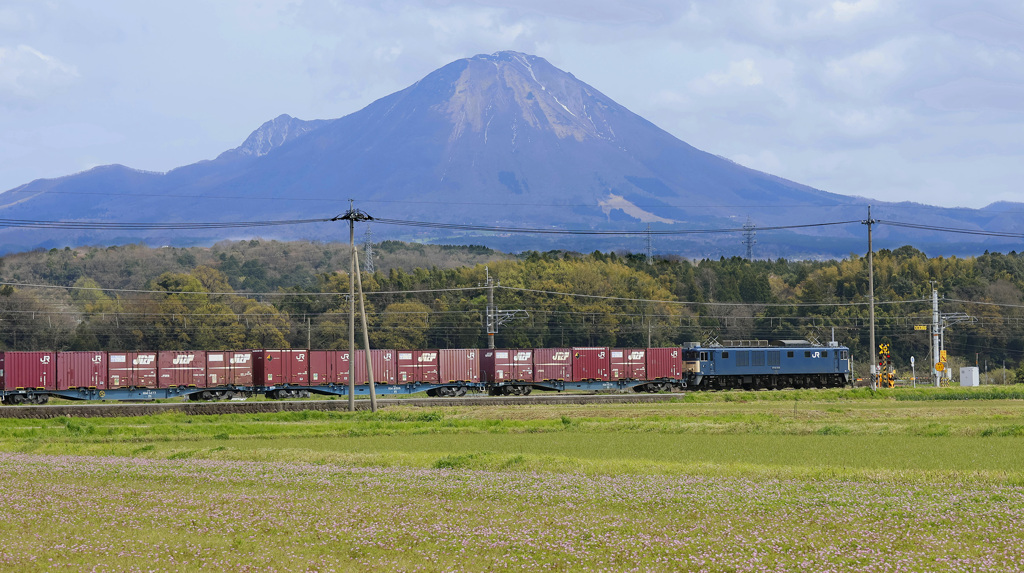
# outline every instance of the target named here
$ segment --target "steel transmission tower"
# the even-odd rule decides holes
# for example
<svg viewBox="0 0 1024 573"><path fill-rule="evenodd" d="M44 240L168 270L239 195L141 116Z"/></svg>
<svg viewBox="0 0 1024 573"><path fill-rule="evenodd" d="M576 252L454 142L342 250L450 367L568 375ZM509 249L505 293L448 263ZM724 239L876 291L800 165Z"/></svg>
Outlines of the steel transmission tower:
<svg viewBox="0 0 1024 573"><path fill-rule="evenodd" d="M648 265L653 265L653 241L651 231L651 227L649 223L647 225L645 243L646 261Z"/></svg>
<svg viewBox="0 0 1024 573"><path fill-rule="evenodd" d="M364 248L365 256L364 270L369 273L374 273L375 269L373 260L372 237L372 232L369 226L367 226L364 239Z"/></svg>
<svg viewBox="0 0 1024 573"><path fill-rule="evenodd" d="M743 226L744 243L746 247L746 260L753 260L753 247L756 243L756 233L755 226L749 216L746 222Z"/></svg>

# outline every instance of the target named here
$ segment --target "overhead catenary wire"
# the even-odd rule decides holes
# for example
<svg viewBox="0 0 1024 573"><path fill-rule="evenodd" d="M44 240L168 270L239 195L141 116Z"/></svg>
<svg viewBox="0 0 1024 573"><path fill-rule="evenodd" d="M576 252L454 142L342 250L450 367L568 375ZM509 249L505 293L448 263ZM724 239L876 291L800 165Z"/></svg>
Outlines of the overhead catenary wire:
<svg viewBox="0 0 1024 573"><path fill-rule="evenodd" d="M785 307L856 306L866 306L869 302L837 301L780 303L758 302L749 302L681 301L677 300L636 298L532 289L502 285L497 285L493 288L512 291L626 302L678 305L724 307L740 306ZM348 296L345 292L289 291L259 292L233 291L224 292L184 291L150 289L131 289L50 285L4 281L0 281L0 286L65 290L78 290L123 293L171 295L194 295L217 296L262 297ZM381 295L396 295L429 294L486 290L485 286L383 291L365 291L366 296ZM895 301L882 301L875 304L905 304L930 302L930 299L910 299Z"/></svg>

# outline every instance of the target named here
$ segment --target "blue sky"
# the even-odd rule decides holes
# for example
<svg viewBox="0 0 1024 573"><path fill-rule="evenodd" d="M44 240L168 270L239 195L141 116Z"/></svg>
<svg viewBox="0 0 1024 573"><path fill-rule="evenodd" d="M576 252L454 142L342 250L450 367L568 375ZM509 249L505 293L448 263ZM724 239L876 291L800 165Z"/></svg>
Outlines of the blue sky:
<svg viewBox="0 0 1024 573"><path fill-rule="evenodd" d="M1 0L0 11L0 191L40 178L61 176L111 162L158 172L212 157L239 144L260 124L284 112L302 119L339 118L406 86L454 59L509 49L541 56L688 143L739 163L828 191L887 200L908 200L948 206L981 207L998 200L1024 201L1024 3L1017 1L694 1L527 0L520 2L441 0L419 2L246 0L147 2L111 0Z"/></svg>

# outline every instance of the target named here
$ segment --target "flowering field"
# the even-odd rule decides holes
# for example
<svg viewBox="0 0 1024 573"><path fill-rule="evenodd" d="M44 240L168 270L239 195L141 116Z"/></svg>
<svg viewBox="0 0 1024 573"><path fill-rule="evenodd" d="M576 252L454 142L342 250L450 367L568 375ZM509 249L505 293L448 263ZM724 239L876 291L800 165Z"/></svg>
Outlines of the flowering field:
<svg viewBox="0 0 1024 573"><path fill-rule="evenodd" d="M103 419L0 420L0 571L360 571L625 570L652 571L1024 571L1024 401L1012 399L939 401L861 400L824 392L820 401L732 401L635 405L448 408L389 408L377 413L302 412L212 416L169 415Z"/></svg>
<svg viewBox="0 0 1024 573"><path fill-rule="evenodd" d="M777 479L695 476L590 476L574 473L492 472L448 469L366 468L306 464L0 454L0 471L5 487L0 502L0 570L156 571L211 570L252 571L463 570L810 571L1024 571L1024 488L951 482L903 484L837 480Z"/></svg>

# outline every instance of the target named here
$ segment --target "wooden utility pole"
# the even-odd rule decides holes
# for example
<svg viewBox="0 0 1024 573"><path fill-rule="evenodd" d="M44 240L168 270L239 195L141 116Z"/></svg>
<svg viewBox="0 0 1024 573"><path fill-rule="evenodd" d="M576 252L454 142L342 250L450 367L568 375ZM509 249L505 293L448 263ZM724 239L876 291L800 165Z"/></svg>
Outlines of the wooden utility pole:
<svg viewBox="0 0 1024 573"><path fill-rule="evenodd" d="M349 322L349 375L348 398L349 411L355 411L354 395L355 391L355 290L355 262L357 258L354 241L354 218L349 218L350 234L350 257ZM352 207L353 201L350 200L350 213L355 212Z"/></svg>
<svg viewBox="0 0 1024 573"><path fill-rule="evenodd" d="M365 357L367 369L371 406L371 411L376 412L377 408L370 347L368 336L367 317L365 310L364 298L361 281L361 274L357 257L355 260L355 266L357 286L359 293L359 302L365 351ZM350 363L354 360L350 359Z"/></svg>
<svg viewBox="0 0 1024 573"><path fill-rule="evenodd" d="M364 212L354 208L354 200L350 199L350 209L343 215L333 218L332 221L345 220L349 221L350 235L350 245L349 324L349 369L348 404L350 412L355 410L355 333L355 299L356 281L358 277L358 262L354 239L354 222L374 220L373 218ZM368 371L370 375L369 379L371 392L371 407L376 411L376 402L373 394L374 388L372 380L372 371ZM367 337L366 347L367 361L370 361L368 339ZM366 329L365 312L363 316L364 334ZM361 279L359 288L361 296ZM360 304L362 308L362 298Z"/></svg>

